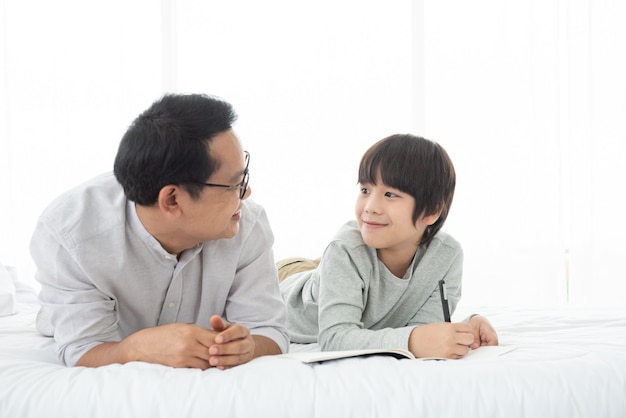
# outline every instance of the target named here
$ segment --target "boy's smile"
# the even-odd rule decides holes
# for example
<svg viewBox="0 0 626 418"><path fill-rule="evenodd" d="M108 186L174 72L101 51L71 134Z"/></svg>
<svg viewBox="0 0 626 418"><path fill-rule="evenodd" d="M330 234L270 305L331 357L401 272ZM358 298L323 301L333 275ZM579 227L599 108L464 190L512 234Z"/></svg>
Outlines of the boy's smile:
<svg viewBox="0 0 626 418"><path fill-rule="evenodd" d="M363 223L365 227L374 228L380 228L386 226L386 224L376 222L363 219Z"/></svg>

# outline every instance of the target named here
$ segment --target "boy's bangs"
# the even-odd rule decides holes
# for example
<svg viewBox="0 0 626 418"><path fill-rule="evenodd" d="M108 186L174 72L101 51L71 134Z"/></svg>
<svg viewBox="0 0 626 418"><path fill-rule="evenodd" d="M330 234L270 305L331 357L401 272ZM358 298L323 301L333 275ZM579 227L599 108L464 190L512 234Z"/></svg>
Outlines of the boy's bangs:
<svg viewBox="0 0 626 418"><path fill-rule="evenodd" d="M374 161L373 155L369 155L364 157L361 163L359 168L358 183L363 184L376 184L377 179L379 176L380 172L379 168L380 164L380 158L378 161Z"/></svg>
<svg viewBox="0 0 626 418"><path fill-rule="evenodd" d="M377 147L369 151L372 151L363 157L359 170L359 174L358 183L363 184L368 183L376 185L379 180L383 183L388 186L406 193L411 193L409 167L407 163L405 155L387 147Z"/></svg>

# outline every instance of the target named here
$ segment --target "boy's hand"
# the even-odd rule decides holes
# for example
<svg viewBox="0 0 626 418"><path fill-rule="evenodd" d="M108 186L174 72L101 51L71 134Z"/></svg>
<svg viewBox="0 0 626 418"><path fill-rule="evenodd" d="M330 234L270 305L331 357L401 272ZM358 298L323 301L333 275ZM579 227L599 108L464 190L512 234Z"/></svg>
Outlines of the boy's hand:
<svg viewBox="0 0 626 418"><path fill-rule="evenodd" d="M471 346L472 350L482 346L497 346L499 343L497 334L494 328L486 318L480 315L474 315L469 322L471 326L474 337L474 341Z"/></svg>
<svg viewBox="0 0 626 418"><path fill-rule="evenodd" d="M470 346L474 343L474 336L471 325L467 323L452 323L445 322L424 325L416 327L412 330L409 339L409 350L417 357L434 357L456 359L460 358L467 354Z"/></svg>

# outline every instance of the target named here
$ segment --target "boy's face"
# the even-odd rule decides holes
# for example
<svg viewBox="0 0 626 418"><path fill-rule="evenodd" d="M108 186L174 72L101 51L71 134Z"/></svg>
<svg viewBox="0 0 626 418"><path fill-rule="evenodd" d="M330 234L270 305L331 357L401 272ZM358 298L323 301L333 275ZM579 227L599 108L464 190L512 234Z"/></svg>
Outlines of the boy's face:
<svg viewBox="0 0 626 418"><path fill-rule="evenodd" d="M431 222L431 217L420 217L414 224L412 220L415 200L411 195L386 185L378 178L376 185L369 183L359 185L360 193L357 199L355 209L356 218L364 241L369 246L377 249L380 258L381 252L414 255L426 227L435 222L436 218Z"/></svg>

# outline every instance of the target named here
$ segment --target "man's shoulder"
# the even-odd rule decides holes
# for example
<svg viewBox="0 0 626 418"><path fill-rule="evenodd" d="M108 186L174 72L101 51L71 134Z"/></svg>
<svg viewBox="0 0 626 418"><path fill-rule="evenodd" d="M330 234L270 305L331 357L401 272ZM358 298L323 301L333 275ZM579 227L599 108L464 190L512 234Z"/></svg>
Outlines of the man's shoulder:
<svg viewBox="0 0 626 418"><path fill-rule="evenodd" d="M117 181L111 171L106 173L101 174L70 189L61 194L52 201L44 211L48 212L62 209L68 206L85 204L86 203L101 200L105 200L113 196L123 192L121 185Z"/></svg>
<svg viewBox="0 0 626 418"><path fill-rule="evenodd" d="M43 212L39 221L46 223L49 227L66 235L83 234L97 234L125 220L126 199L123 190L112 173L104 173L65 192L53 200Z"/></svg>
<svg viewBox="0 0 626 418"><path fill-rule="evenodd" d="M259 204L253 200L249 199L247 199L242 202L242 208L249 213L254 216L257 216L265 211L262 205Z"/></svg>
<svg viewBox="0 0 626 418"><path fill-rule="evenodd" d="M267 215L263 206L250 199L246 199L246 200L242 202L242 217L241 224L244 229L252 229L256 224L260 222L264 223L268 223L267 219Z"/></svg>
<svg viewBox="0 0 626 418"><path fill-rule="evenodd" d="M247 199L242 202L242 207L241 209L242 215L240 223L240 230L234 239L229 239L229 241L244 241L251 237L251 233L257 240L260 236L259 233L264 236L269 236L273 241L273 234L267 214L263 206L250 199Z"/></svg>

